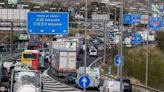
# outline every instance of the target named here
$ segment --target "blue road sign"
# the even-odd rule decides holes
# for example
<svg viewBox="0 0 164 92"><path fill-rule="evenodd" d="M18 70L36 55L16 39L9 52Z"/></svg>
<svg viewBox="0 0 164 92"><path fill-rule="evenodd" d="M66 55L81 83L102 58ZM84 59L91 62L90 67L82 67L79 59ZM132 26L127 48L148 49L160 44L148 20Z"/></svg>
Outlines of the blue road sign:
<svg viewBox="0 0 164 92"><path fill-rule="evenodd" d="M132 15L132 24L141 24L141 15Z"/></svg>
<svg viewBox="0 0 164 92"><path fill-rule="evenodd" d="M68 34L69 24L69 14L66 12L29 12L27 15L27 33L30 34Z"/></svg>
<svg viewBox="0 0 164 92"><path fill-rule="evenodd" d="M120 66L121 58L121 57L120 55L115 55L114 59L115 65L116 66ZM124 56L123 58L122 56L123 59L122 60L122 65L124 65L123 61L124 60Z"/></svg>
<svg viewBox="0 0 164 92"><path fill-rule="evenodd" d="M132 35L132 44L141 44L142 40L142 38L141 34L136 33Z"/></svg>
<svg viewBox="0 0 164 92"><path fill-rule="evenodd" d="M162 26L163 23L162 18L156 17L151 17L153 18L149 18L148 23L148 29L161 30Z"/></svg>
<svg viewBox="0 0 164 92"><path fill-rule="evenodd" d="M124 14L123 17L123 24L132 24L132 15L130 14Z"/></svg>
<svg viewBox="0 0 164 92"><path fill-rule="evenodd" d="M81 76L79 79L78 83L81 88L85 88L84 89L89 87L90 83L90 78L87 76Z"/></svg>
<svg viewBox="0 0 164 92"><path fill-rule="evenodd" d="M113 32L109 32L108 36L109 34L109 39L112 39L113 37Z"/></svg>
<svg viewBox="0 0 164 92"><path fill-rule="evenodd" d="M123 17L123 23L126 24L141 24L141 15L131 14L124 14Z"/></svg>

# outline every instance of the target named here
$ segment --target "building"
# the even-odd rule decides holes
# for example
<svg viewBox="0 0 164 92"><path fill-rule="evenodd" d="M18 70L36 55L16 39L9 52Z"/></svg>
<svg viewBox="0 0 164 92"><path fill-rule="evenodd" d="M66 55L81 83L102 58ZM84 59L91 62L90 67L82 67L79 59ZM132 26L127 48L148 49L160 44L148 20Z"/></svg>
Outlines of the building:
<svg viewBox="0 0 164 92"><path fill-rule="evenodd" d="M27 21L26 17L27 13L31 10L27 9L0 9L0 31L11 31L13 27L14 32L15 31L19 31L17 32L26 31L26 19Z"/></svg>

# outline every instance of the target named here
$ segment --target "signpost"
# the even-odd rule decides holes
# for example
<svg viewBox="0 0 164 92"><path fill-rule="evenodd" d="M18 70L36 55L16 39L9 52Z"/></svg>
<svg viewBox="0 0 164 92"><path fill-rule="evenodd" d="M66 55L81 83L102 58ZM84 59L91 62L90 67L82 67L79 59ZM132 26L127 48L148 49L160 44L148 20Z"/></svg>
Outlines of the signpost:
<svg viewBox="0 0 164 92"><path fill-rule="evenodd" d="M123 21L124 24L141 24L141 16L140 15L128 14L124 14L123 17L124 18Z"/></svg>
<svg viewBox="0 0 164 92"><path fill-rule="evenodd" d="M78 81L79 87L83 88L84 90L84 92L85 92L85 89L89 87L90 83L90 78L87 76L81 76Z"/></svg>
<svg viewBox="0 0 164 92"><path fill-rule="evenodd" d="M148 23L148 29L161 30L162 26L163 23L162 18L156 17L151 17L153 18L149 18Z"/></svg>
<svg viewBox="0 0 164 92"><path fill-rule="evenodd" d="M8 0L8 4L17 4L18 2L18 0Z"/></svg>
<svg viewBox="0 0 164 92"><path fill-rule="evenodd" d="M124 14L123 17L123 24L132 24L132 18L133 20L132 15L133 14Z"/></svg>
<svg viewBox="0 0 164 92"><path fill-rule="evenodd" d="M113 32L109 32L108 36L110 36L107 38L112 39L113 37Z"/></svg>
<svg viewBox="0 0 164 92"><path fill-rule="evenodd" d="M141 44L142 40L141 34L138 34L136 33L132 35L132 44Z"/></svg>
<svg viewBox="0 0 164 92"><path fill-rule="evenodd" d="M115 65L115 66L119 67L120 65L120 60L121 62L120 55L115 55L114 59ZM124 57L122 61L123 63L124 59ZM124 65L124 63L121 64Z"/></svg>
<svg viewBox="0 0 164 92"><path fill-rule="evenodd" d="M139 15L132 15L132 24L141 24L141 16Z"/></svg>
<svg viewBox="0 0 164 92"><path fill-rule="evenodd" d="M30 34L68 34L69 26L69 14L65 12L29 12L27 15L27 33Z"/></svg>

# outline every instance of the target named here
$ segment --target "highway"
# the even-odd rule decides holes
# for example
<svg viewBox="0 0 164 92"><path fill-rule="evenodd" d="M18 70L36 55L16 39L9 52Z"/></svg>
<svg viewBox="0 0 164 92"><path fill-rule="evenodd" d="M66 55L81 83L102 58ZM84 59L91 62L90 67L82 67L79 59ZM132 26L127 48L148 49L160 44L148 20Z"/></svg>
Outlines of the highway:
<svg viewBox="0 0 164 92"><path fill-rule="evenodd" d="M73 84L67 84L65 83L65 79L62 77L58 77L53 74L52 73L53 70L50 68L48 72L47 72L49 76L57 81L58 81L69 86L74 87L76 86L72 83ZM103 51L101 50L99 51L98 52L98 57L89 57L88 53L87 56L87 66L88 66L94 61L98 58L102 56L103 55ZM81 57L80 61L77 62L77 70L80 66L84 66L84 54L80 54L79 57ZM99 92L98 89L94 88L91 88L87 89L87 92ZM46 65L46 67L50 66L47 64L49 63L44 64Z"/></svg>

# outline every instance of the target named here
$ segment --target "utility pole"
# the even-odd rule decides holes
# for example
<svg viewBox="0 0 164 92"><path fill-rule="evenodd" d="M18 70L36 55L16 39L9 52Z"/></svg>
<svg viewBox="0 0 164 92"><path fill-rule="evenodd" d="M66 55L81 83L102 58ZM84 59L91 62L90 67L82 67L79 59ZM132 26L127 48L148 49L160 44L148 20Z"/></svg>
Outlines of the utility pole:
<svg viewBox="0 0 164 92"><path fill-rule="evenodd" d="M14 24L13 26L13 21L11 21L11 26L10 39L10 54L12 54L12 50L13 46L12 48L13 40L12 42L13 34L14 29L13 31Z"/></svg>
<svg viewBox="0 0 164 92"><path fill-rule="evenodd" d="M147 43L146 50L146 67L145 80L145 85L148 86L148 72L149 68L148 70L149 61L148 63L149 60L148 57L149 59L148 55L149 57L148 52L149 54L148 49L148 43L149 45L148 41L148 37L149 33L148 24L147 26L147 41L146 45ZM149 0L147 0L147 7L148 13L147 11L148 18L149 20Z"/></svg>
<svg viewBox="0 0 164 92"><path fill-rule="evenodd" d="M121 22L120 20L121 24L120 22L121 26L120 28L121 30L121 37L120 44L121 42L120 50L121 48L120 53L120 92L122 92L122 88L123 90L122 86L123 82L122 84L123 71L123 41L122 43L123 35L123 0L121 2L121 6L120 10L121 8L120 12L121 18Z"/></svg>
<svg viewBox="0 0 164 92"><path fill-rule="evenodd" d="M108 1L106 7L107 5L107 12L109 16L109 19L108 20L104 22L104 53L103 60L103 64L105 64L106 58L106 54L107 50L106 52L107 48L107 43L106 45L107 41L107 32L106 27L107 29L107 23L109 23L110 23L110 0ZM110 28L110 24L109 24L109 28ZM109 7L108 8L108 6L109 6Z"/></svg>
<svg viewBox="0 0 164 92"><path fill-rule="evenodd" d="M88 6L87 2L88 4L87 0L85 0L85 50L84 63L84 72L86 76L86 68L87 54L87 4ZM86 92L86 88L85 87L83 91Z"/></svg>
<svg viewBox="0 0 164 92"><path fill-rule="evenodd" d="M105 66L106 58L106 49L107 37L106 24L106 22L104 22L104 52L103 56L104 54L103 59L103 63Z"/></svg>
<svg viewBox="0 0 164 92"><path fill-rule="evenodd" d="M1 80L2 72L2 63L3 65L2 60L2 53L0 56L0 84L1 86L1 81L2 79Z"/></svg>
<svg viewBox="0 0 164 92"><path fill-rule="evenodd" d="M87 36L87 0L85 0L85 55L84 59L85 57L84 61L85 73L86 75L86 65L87 53L87 38L86 40Z"/></svg>

